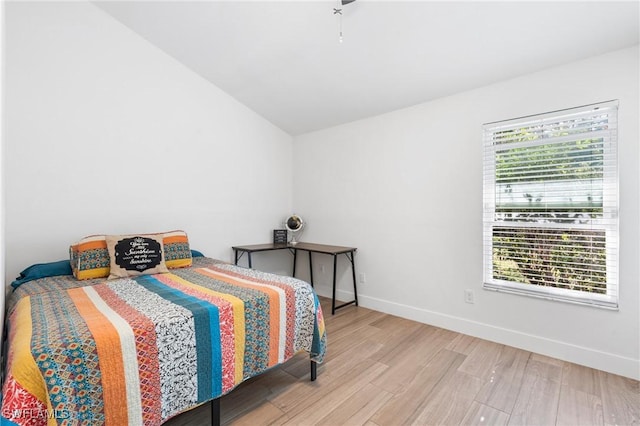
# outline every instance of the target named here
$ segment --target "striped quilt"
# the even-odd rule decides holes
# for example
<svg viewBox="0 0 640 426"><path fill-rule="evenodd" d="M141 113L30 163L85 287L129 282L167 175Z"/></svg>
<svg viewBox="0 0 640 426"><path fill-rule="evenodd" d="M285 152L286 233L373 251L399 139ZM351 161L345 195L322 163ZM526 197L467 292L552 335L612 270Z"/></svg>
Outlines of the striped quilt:
<svg viewBox="0 0 640 426"><path fill-rule="evenodd" d="M227 393L243 381L288 360L301 350L309 352L313 361L322 362L326 341L322 312L316 295L308 284L299 280L237 267L205 258L194 258L194 267L174 270L169 273L114 280L77 281L72 277L52 277L25 283L15 291L8 303L8 351L2 402L2 420L22 425L64 424L109 425L157 425L186 410Z"/></svg>

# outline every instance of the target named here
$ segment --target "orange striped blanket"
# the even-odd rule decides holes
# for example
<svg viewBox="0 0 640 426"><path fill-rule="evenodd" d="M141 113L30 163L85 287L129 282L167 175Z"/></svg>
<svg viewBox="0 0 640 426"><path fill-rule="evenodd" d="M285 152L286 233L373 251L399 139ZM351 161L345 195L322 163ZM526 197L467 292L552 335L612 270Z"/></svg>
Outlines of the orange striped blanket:
<svg viewBox="0 0 640 426"><path fill-rule="evenodd" d="M58 424L158 425L179 413L229 392L241 382L289 359L301 351L308 351L315 362L322 362L326 340L322 311L313 289L303 281L242 268L205 258L194 258L194 267L174 270L169 273L106 281L77 281L72 277L51 277L23 284L8 301L8 352L2 403L2 421L21 425Z"/></svg>

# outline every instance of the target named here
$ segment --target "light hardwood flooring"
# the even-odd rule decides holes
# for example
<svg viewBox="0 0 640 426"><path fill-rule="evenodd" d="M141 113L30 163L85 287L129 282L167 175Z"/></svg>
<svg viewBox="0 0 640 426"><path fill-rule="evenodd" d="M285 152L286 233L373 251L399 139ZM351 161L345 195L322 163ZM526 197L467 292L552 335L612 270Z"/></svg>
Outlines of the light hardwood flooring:
<svg viewBox="0 0 640 426"><path fill-rule="evenodd" d="M585 367L359 307L346 307L330 316L330 300L322 299L328 338L328 349L324 364L318 366L318 379L314 382L309 381L309 360L307 355L300 354L285 364L246 382L221 399L222 425L355 425L378 426L411 424L429 425L640 425L640 389L637 381ZM209 424L209 403L168 421L169 426Z"/></svg>

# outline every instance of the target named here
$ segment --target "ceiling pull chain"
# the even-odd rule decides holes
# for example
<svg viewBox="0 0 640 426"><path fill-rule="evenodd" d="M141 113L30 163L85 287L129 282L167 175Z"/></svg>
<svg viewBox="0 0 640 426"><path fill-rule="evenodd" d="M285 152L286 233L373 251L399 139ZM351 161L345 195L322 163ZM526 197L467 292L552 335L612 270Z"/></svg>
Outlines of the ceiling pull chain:
<svg viewBox="0 0 640 426"><path fill-rule="evenodd" d="M337 0L337 7L333 9L333 14L337 16L338 20L339 36L339 42L342 43L343 41L342 14L343 15L341 6L344 6L354 2L356 0Z"/></svg>
<svg viewBox="0 0 640 426"><path fill-rule="evenodd" d="M337 16L338 20L339 34L339 42L341 43L343 42L342 23L342 9L340 8L334 8L333 10L333 14ZM340 0L338 0L338 6L340 6Z"/></svg>

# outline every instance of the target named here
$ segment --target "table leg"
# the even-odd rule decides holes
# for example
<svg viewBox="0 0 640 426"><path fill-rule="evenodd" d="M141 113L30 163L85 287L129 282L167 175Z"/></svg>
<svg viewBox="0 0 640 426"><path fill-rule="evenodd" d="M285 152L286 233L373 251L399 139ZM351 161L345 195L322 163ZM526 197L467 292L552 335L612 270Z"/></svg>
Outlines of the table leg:
<svg viewBox="0 0 640 426"><path fill-rule="evenodd" d="M297 251L294 247L293 249L293 266L292 277L295 277L296 268L297 252Z"/></svg>
<svg viewBox="0 0 640 426"><path fill-rule="evenodd" d="M351 262L352 270L353 283L354 293L355 305L358 306L357 287L356 281L355 264L354 258L356 253L352 252L351 251L351 256L347 256Z"/></svg>
<svg viewBox="0 0 640 426"><path fill-rule="evenodd" d="M334 254L333 257L334 262L333 269L333 282L332 303L332 316L333 314L334 316L336 307L335 308L336 294L336 284L337 264L337 255Z"/></svg>
<svg viewBox="0 0 640 426"><path fill-rule="evenodd" d="M337 255L334 255L334 269L333 286L332 309L332 316L337 309L353 304L358 307L357 291L357 287L355 269L354 251L344 253L351 263L354 293L354 300L335 306L336 284L336 266Z"/></svg>
<svg viewBox="0 0 640 426"><path fill-rule="evenodd" d="M313 252L309 251L309 261L310 279L310 283L313 288L314 286L313 281L313 277L312 258L312 253Z"/></svg>
<svg viewBox="0 0 640 426"><path fill-rule="evenodd" d="M238 250L234 250L235 258L235 265L238 265Z"/></svg>
<svg viewBox="0 0 640 426"><path fill-rule="evenodd" d="M248 266L251 270L252 268L252 259L251 252L247 252L248 256Z"/></svg>

